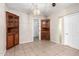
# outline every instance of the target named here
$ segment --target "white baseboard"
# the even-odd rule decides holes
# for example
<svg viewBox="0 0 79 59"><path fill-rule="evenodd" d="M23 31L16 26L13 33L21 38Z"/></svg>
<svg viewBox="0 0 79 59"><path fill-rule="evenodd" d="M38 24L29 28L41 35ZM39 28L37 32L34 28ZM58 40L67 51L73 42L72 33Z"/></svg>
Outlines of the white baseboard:
<svg viewBox="0 0 79 59"><path fill-rule="evenodd" d="M52 40L49 41L57 43L56 41Z"/></svg>
<svg viewBox="0 0 79 59"><path fill-rule="evenodd" d="M0 53L0 56L4 56L6 52L6 50L4 50L4 51Z"/></svg>
<svg viewBox="0 0 79 59"><path fill-rule="evenodd" d="M33 42L33 40L31 41L25 41L19 43L21 44Z"/></svg>
<svg viewBox="0 0 79 59"><path fill-rule="evenodd" d="M75 45L65 44L64 45L74 48L79 50L79 46Z"/></svg>

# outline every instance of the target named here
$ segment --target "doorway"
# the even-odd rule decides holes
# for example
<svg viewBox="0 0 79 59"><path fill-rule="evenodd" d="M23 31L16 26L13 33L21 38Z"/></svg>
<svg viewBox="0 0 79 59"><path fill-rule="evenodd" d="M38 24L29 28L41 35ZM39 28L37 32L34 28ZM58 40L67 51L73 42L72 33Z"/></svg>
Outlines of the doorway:
<svg viewBox="0 0 79 59"><path fill-rule="evenodd" d="M33 21L33 39L34 41L43 40L50 40L50 19L45 19L35 18Z"/></svg>
<svg viewBox="0 0 79 59"><path fill-rule="evenodd" d="M33 23L33 37L34 41L38 41L39 39L39 19L38 18L34 18Z"/></svg>

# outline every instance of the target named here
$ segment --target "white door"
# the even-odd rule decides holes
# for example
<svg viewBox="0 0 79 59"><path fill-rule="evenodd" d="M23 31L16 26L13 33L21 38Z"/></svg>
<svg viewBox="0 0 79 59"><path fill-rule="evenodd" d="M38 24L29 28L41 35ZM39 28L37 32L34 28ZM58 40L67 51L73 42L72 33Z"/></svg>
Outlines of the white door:
<svg viewBox="0 0 79 59"><path fill-rule="evenodd" d="M64 44L68 45L72 47L77 48L79 49L79 13L75 13L64 17Z"/></svg>

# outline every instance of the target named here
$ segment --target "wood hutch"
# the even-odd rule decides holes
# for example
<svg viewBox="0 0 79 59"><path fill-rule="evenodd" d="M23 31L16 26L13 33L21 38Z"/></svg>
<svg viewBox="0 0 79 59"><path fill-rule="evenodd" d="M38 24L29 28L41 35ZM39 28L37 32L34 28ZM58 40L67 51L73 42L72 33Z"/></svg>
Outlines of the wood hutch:
<svg viewBox="0 0 79 59"><path fill-rule="evenodd" d="M50 20L48 19L44 19L46 20L41 20L41 40L50 40Z"/></svg>
<svg viewBox="0 0 79 59"><path fill-rule="evenodd" d="M6 12L6 24L7 34L6 38L7 36L6 43L6 49L8 49L15 46L15 45L19 44L19 16L16 15L12 13L8 12Z"/></svg>

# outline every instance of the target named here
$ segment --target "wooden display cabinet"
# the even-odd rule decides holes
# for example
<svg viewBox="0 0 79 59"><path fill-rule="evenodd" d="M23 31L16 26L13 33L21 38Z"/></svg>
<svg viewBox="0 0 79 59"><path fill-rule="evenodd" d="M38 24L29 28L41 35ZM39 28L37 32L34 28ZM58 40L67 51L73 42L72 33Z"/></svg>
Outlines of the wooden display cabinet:
<svg viewBox="0 0 79 59"><path fill-rule="evenodd" d="M6 24L7 34L6 38L7 36L6 43L6 49L8 49L15 46L15 45L19 44L19 16L16 15L12 13L8 12L6 12Z"/></svg>
<svg viewBox="0 0 79 59"><path fill-rule="evenodd" d="M50 40L50 20L46 20L48 19L45 20L41 20L41 40Z"/></svg>

